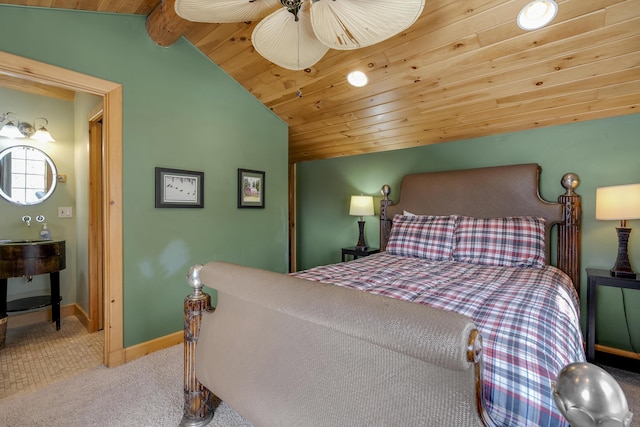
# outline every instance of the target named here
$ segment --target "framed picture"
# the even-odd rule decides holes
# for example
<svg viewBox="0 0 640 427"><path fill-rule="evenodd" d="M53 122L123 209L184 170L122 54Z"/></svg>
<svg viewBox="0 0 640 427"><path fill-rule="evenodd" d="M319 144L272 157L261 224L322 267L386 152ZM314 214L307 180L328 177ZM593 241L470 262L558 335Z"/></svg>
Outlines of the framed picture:
<svg viewBox="0 0 640 427"><path fill-rule="evenodd" d="M265 208L265 172L261 171L242 169L238 169L238 208Z"/></svg>
<svg viewBox="0 0 640 427"><path fill-rule="evenodd" d="M204 172L201 172L155 167L155 208L203 208L204 188Z"/></svg>

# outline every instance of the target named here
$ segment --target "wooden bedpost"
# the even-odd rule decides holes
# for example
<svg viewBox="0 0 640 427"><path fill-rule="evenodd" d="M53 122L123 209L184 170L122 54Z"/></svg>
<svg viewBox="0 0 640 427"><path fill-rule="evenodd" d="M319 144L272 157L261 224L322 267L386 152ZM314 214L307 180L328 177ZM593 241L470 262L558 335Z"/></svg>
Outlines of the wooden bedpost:
<svg viewBox="0 0 640 427"><path fill-rule="evenodd" d="M557 266L570 277L579 295L580 292L580 261L581 239L581 197L573 191L579 184L579 177L573 173L567 173L562 177L561 184L566 190L565 194L559 196L558 201L563 207L563 220L558 229L558 248L557 255L558 259Z"/></svg>
<svg viewBox="0 0 640 427"><path fill-rule="evenodd" d="M384 197L380 202L380 251L385 251L387 243L389 239L392 222L392 219L388 218L387 213L387 207L391 205L392 201L388 197L391 191L390 186L386 184L382 186L381 193Z"/></svg>
<svg viewBox="0 0 640 427"><path fill-rule="evenodd" d="M187 276L187 282L195 291L184 299L184 314L185 318L184 329L184 400L183 417L179 426L186 427L205 426L212 420L217 398L197 380L195 373L195 351L200 329L202 314L206 311L211 309L211 297L202 291L202 283L199 278L199 274L203 266L198 264L191 267Z"/></svg>

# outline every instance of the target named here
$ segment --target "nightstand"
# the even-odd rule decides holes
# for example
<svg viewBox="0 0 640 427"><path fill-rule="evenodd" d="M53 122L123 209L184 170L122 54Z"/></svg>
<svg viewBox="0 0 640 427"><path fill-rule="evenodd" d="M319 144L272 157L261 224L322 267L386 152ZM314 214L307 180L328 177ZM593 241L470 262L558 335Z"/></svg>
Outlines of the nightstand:
<svg viewBox="0 0 640 427"><path fill-rule="evenodd" d="M380 252L379 248L374 248L368 247L365 249L358 249L355 247L350 247L341 249L342 253L342 262L346 261L346 256L351 255L355 259L360 257L364 257Z"/></svg>
<svg viewBox="0 0 640 427"><path fill-rule="evenodd" d="M605 286L640 290L640 280L637 275L636 278L627 278L613 277L608 270L586 268L588 280L587 287L587 297L586 301L587 311L586 334L586 339L587 361L593 362L595 358L595 323L597 292L597 286Z"/></svg>

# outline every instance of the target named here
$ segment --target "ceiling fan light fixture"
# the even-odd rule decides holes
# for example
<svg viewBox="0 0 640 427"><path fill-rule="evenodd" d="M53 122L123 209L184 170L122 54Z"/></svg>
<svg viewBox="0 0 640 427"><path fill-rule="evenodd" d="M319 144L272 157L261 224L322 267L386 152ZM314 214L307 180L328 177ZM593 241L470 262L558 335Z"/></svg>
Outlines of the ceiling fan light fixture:
<svg viewBox="0 0 640 427"><path fill-rule="evenodd" d="M521 29L529 31L539 29L550 23L555 17L558 11L558 4L553 0L534 0L526 5L519 13L517 17L517 24Z"/></svg>
<svg viewBox="0 0 640 427"><path fill-rule="evenodd" d="M286 8L281 8L260 21L253 30L251 40L256 52L269 61L281 67L291 70L303 70L316 64L326 53L329 49L316 38L310 25L309 6L308 2L304 2L297 15L298 21Z"/></svg>
<svg viewBox="0 0 640 427"><path fill-rule="evenodd" d="M175 10L177 15L184 19L194 22L224 23L253 21L264 17L254 28L251 39L256 52L272 63L290 70L300 70L309 68L317 63L329 49L346 50L368 47L397 35L412 25L421 16L426 0L359 0L337 1L303 0L175 0Z"/></svg>
<svg viewBox="0 0 640 427"><path fill-rule="evenodd" d="M364 72L356 70L349 73L348 73L347 77L347 81L353 86L358 87L362 87L368 84L368 78L366 74Z"/></svg>

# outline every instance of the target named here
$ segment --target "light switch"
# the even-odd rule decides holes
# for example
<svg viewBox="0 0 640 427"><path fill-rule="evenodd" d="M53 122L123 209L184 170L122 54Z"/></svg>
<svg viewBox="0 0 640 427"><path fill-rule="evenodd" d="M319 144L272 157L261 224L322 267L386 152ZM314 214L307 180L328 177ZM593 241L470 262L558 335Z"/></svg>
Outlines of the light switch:
<svg viewBox="0 0 640 427"><path fill-rule="evenodd" d="M58 207L58 217L61 218L71 218L73 215L72 211L72 207Z"/></svg>

